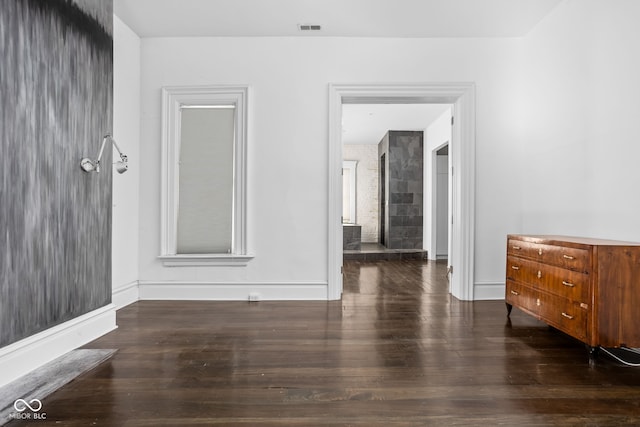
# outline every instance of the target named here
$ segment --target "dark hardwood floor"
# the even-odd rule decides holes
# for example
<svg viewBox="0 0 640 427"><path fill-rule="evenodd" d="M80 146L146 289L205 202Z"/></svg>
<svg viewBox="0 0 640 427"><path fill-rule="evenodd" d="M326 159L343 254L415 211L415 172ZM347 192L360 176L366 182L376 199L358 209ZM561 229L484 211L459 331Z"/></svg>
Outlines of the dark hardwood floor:
<svg viewBox="0 0 640 427"><path fill-rule="evenodd" d="M625 367L603 356L590 366L584 345L514 309L509 321L503 301L462 302L448 296L444 264L419 261L383 261L363 263L351 260L345 264L345 292L342 302L197 302L141 301L118 311L119 329L89 344L87 348L119 348L114 357L43 400L48 419L30 425L92 426L468 426L491 425L516 426L605 426L640 425L640 368ZM23 421L13 421L10 426L29 425Z"/></svg>

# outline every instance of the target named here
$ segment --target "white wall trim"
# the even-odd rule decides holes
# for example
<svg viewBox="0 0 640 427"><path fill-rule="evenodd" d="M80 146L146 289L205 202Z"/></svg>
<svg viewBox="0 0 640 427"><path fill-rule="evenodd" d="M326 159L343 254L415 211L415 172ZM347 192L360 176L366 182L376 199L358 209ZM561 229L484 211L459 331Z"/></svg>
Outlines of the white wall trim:
<svg viewBox="0 0 640 427"><path fill-rule="evenodd" d="M0 349L0 371L2 375L0 379L0 386L6 385L33 370L117 328L116 323L116 311L114 303L105 306L53 327Z"/></svg>
<svg viewBox="0 0 640 427"><path fill-rule="evenodd" d="M117 310L118 310L139 300L139 290L138 281L134 281L124 285L117 288L113 289L112 296L112 301Z"/></svg>
<svg viewBox="0 0 640 427"><path fill-rule="evenodd" d="M474 292L475 197L475 84L469 82L457 83L360 84L329 84L329 144L328 173L329 177L328 194L328 300L341 299L342 289L342 275L341 196L342 141L341 136L342 104L401 103L429 103L452 104L455 118L450 146L450 157L455 173L452 184L453 192L453 211L454 223L452 233L453 243L450 247L451 255L448 263L454 266L451 278L451 292L454 297L463 300L474 300Z"/></svg>
<svg viewBox="0 0 640 427"><path fill-rule="evenodd" d="M265 282L223 283L197 282L152 281L141 281L139 284L140 300L204 300L227 301L247 301L251 295L260 300L282 301L291 300L326 300L327 292L327 282L292 282L288 283L278 282L271 283Z"/></svg>
<svg viewBox="0 0 640 427"><path fill-rule="evenodd" d="M505 282L481 282L475 284L474 295L476 300L504 300L505 296Z"/></svg>
<svg viewBox="0 0 640 427"><path fill-rule="evenodd" d="M158 257L162 262L164 266L171 267L213 266L245 266L255 257L251 254L242 255L232 254L196 254L184 255L167 255Z"/></svg>

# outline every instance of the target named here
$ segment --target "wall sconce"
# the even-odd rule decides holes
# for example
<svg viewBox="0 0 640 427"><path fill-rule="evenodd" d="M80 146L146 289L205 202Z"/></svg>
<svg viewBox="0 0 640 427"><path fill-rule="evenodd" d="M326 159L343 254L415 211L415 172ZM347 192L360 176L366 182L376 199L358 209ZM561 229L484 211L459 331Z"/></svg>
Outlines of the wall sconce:
<svg viewBox="0 0 640 427"><path fill-rule="evenodd" d="M111 142L118 152L120 156L121 160L115 163L117 172L121 174L128 170L128 160L127 156L122 153L115 141L110 134L104 136L97 159L94 161L88 158L83 158L80 165L83 171L88 172L94 172L98 173L100 170L100 162L107 140Z"/></svg>

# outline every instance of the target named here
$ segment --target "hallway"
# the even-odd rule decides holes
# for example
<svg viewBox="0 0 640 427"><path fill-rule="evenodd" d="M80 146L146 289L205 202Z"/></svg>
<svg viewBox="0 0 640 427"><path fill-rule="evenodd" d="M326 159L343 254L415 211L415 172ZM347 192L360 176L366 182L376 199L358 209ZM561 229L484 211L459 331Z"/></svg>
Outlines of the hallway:
<svg viewBox="0 0 640 427"><path fill-rule="evenodd" d="M446 264L422 261L389 261L369 262L347 261L345 265L344 300L327 302L213 302L141 301L118 311L119 329L89 344L86 348L119 348L114 357L42 401L48 420L35 422L13 421L10 426L38 425L157 426L223 425L228 426L473 426L485 424L514 426L574 425L640 425L640 370L621 366L603 357L590 368L584 346L515 309L509 321L502 301L459 302L447 293Z"/></svg>

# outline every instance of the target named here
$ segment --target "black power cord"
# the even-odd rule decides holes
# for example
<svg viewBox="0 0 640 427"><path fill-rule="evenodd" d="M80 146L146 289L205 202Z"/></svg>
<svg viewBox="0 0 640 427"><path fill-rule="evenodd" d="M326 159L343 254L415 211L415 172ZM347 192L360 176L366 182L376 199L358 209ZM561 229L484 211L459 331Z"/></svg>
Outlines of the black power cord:
<svg viewBox="0 0 640 427"><path fill-rule="evenodd" d="M627 366L640 367L640 362L634 362L627 360L625 360L621 354L614 354L617 353L630 353L635 355L635 360L640 360L640 352L638 349L625 347L621 347L617 349L607 349L603 347L600 347L600 350L619 362Z"/></svg>

